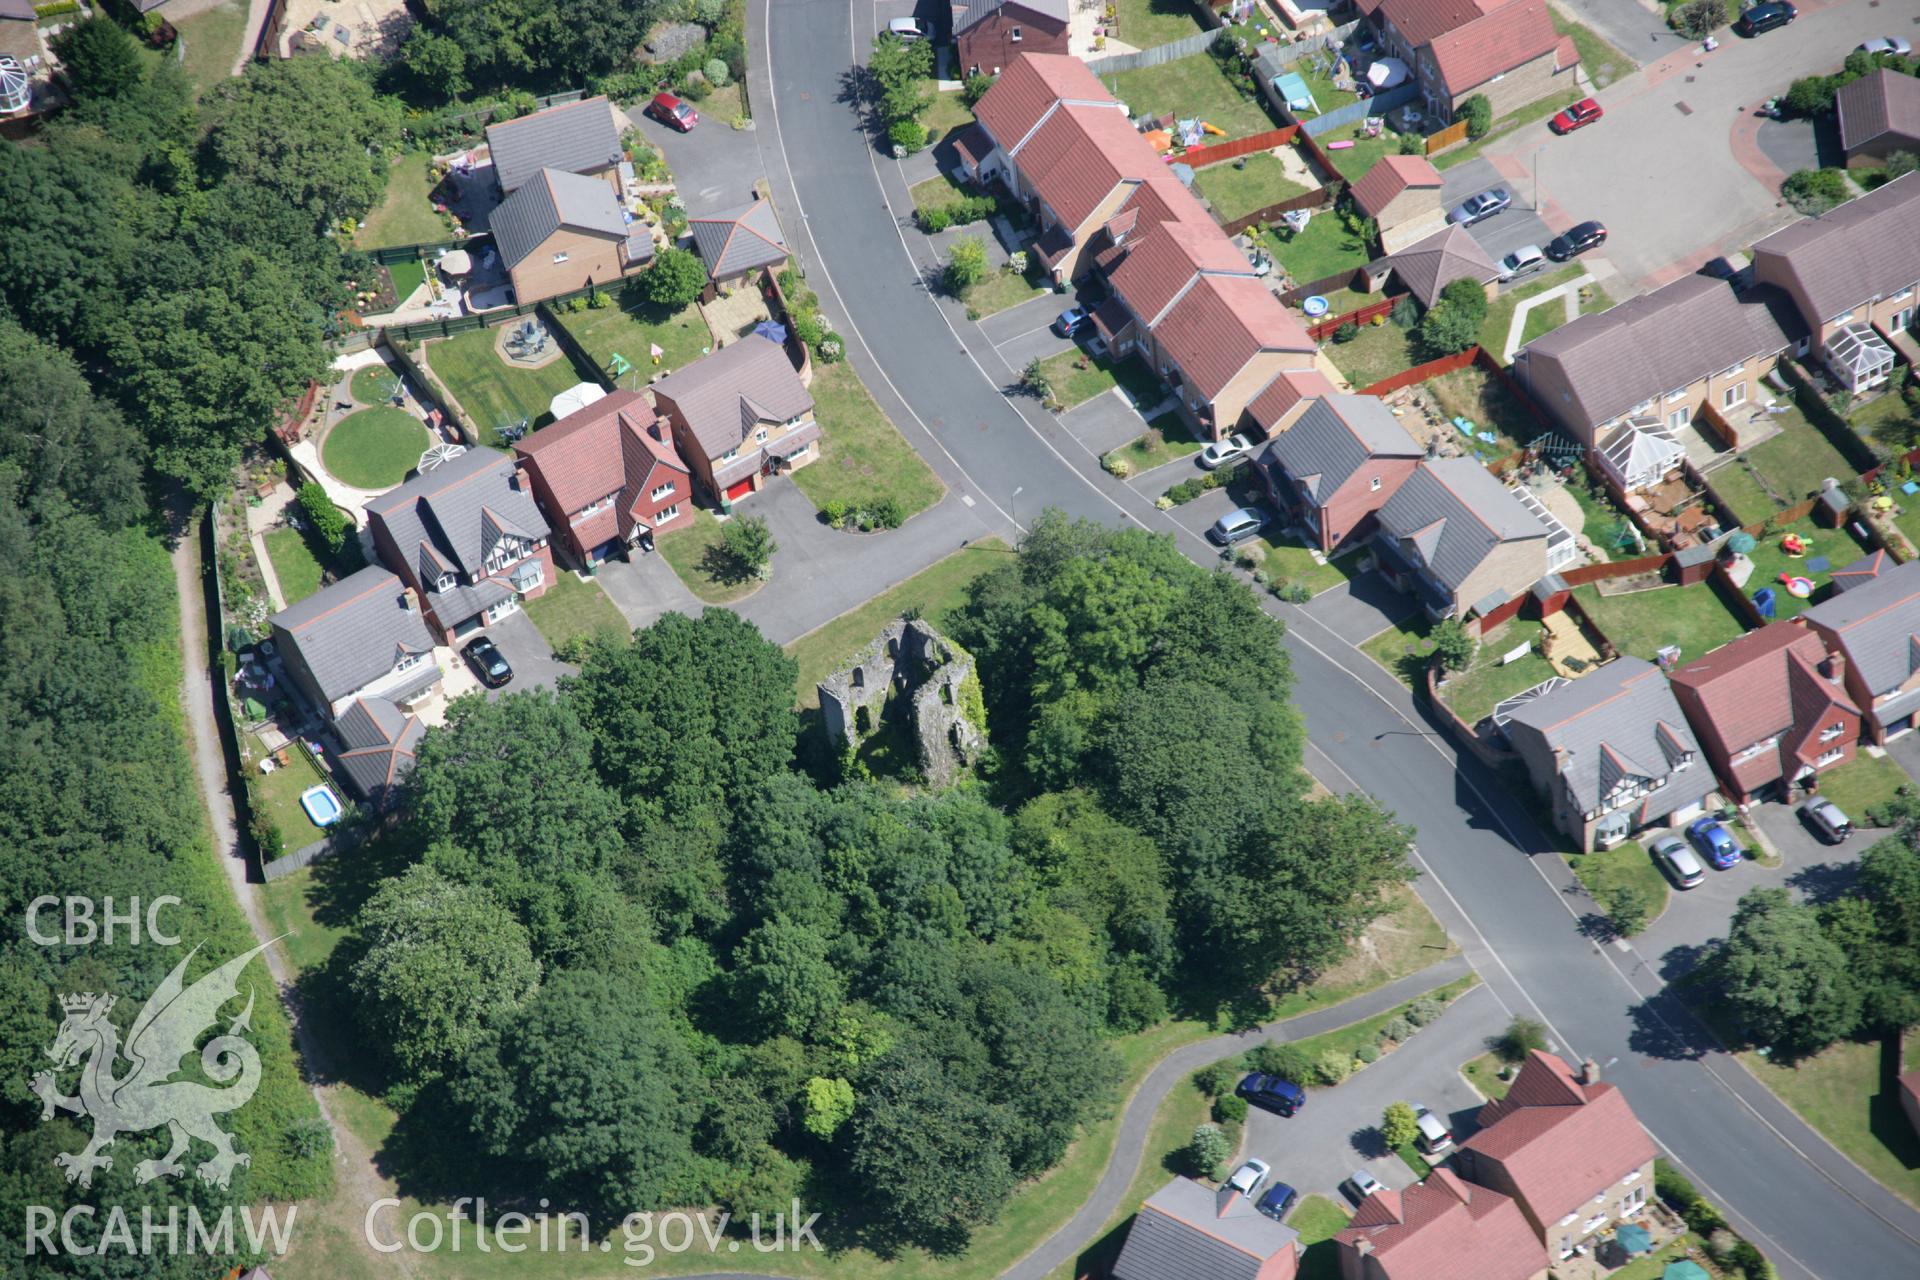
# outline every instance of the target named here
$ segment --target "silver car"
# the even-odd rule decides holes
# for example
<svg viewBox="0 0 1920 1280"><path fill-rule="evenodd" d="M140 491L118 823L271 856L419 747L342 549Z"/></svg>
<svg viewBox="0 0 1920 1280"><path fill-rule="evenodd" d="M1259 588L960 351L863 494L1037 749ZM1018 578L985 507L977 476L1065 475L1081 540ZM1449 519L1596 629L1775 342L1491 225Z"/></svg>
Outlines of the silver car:
<svg viewBox="0 0 1920 1280"><path fill-rule="evenodd" d="M1364 1200L1384 1190L1383 1185L1368 1171L1361 1169L1351 1174L1349 1181L1358 1199Z"/></svg>
<svg viewBox="0 0 1920 1280"><path fill-rule="evenodd" d="M1548 259L1539 245L1526 245L1504 256L1499 265L1499 279L1503 282L1510 282L1538 272L1547 265Z"/></svg>
<svg viewBox="0 0 1920 1280"><path fill-rule="evenodd" d="M1680 889L1690 889L1702 883L1705 877L1705 868L1693 850L1681 839L1668 834L1655 841L1651 851L1656 861L1660 863Z"/></svg>
<svg viewBox="0 0 1920 1280"><path fill-rule="evenodd" d="M1496 215L1510 207L1512 200L1511 192L1504 188L1496 187L1477 193L1448 213L1448 221L1454 225L1468 226Z"/></svg>
<svg viewBox="0 0 1920 1280"><path fill-rule="evenodd" d="M1871 55L1884 53L1904 57L1910 55L1912 51L1911 45L1906 39L1897 36L1867 40L1857 46L1857 50Z"/></svg>
<svg viewBox="0 0 1920 1280"><path fill-rule="evenodd" d="M1835 844L1844 842L1851 833L1852 825L1849 818L1830 800L1815 796L1804 803L1800 811L1804 821L1818 833L1825 842Z"/></svg>
<svg viewBox="0 0 1920 1280"><path fill-rule="evenodd" d="M1254 446L1246 436L1237 434L1222 440L1209 443L1200 453L1198 463L1202 469L1213 470L1250 452Z"/></svg>

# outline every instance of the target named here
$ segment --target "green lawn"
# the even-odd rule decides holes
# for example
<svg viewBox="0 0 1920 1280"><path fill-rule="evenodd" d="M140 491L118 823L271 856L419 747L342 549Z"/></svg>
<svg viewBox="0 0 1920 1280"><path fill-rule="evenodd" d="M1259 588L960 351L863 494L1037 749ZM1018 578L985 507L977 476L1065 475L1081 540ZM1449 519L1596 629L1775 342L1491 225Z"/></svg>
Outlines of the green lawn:
<svg viewBox="0 0 1920 1280"><path fill-rule="evenodd" d="M1557 32L1572 36L1583 69L1597 91L1635 70L1634 62L1604 38L1582 23L1566 17L1549 7L1549 15Z"/></svg>
<svg viewBox="0 0 1920 1280"><path fill-rule="evenodd" d="M1048 291L1037 286L1028 275L1013 270L1008 266L990 272L981 280L967 287L962 295L962 300L968 309L969 316L976 319L991 315L1032 299L1039 294Z"/></svg>
<svg viewBox="0 0 1920 1280"><path fill-rule="evenodd" d="M1171 114L1181 119L1201 119L1225 131L1227 138L1238 138L1270 130L1278 126L1259 101L1244 95L1227 77L1218 61L1206 51L1155 66L1135 69L1104 77L1109 90L1138 117L1156 117ZM1204 135L1208 142L1221 140L1212 135Z"/></svg>
<svg viewBox="0 0 1920 1280"><path fill-rule="evenodd" d="M1748 554L1756 569L1744 588L1749 597L1763 586L1774 586L1776 600L1776 617L1783 619L1796 616L1830 594L1831 573L1861 557L1869 549L1845 529L1827 529L1806 517L1771 534L1759 537L1753 551ZM1807 599L1798 599L1787 593L1780 581L1781 575L1789 573L1809 577L1816 584L1813 596ZM1782 539L1789 532L1799 535L1807 544L1807 554L1798 558L1789 557L1781 548ZM1822 573L1808 569L1809 561L1821 557L1829 560L1829 569Z"/></svg>
<svg viewBox="0 0 1920 1280"><path fill-rule="evenodd" d="M1856 432L1882 449L1902 454L1914 447L1916 432L1920 432L1920 422L1897 390L1888 390L1852 413L1849 420Z"/></svg>
<svg viewBox="0 0 1920 1280"><path fill-rule="evenodd" d="M1358 123L1315 136L1317 141L1343 177L1350 183L1358 181L1384 156L1398 153L1398 137L1386 131L1373 138L1364 137L1364 123ZM1351 141L1354 146L1335 149L1329 143Z"/></svg>
<svg viewBox="0 0 1920 1280"><path fill-rule="evenodd" d="M1768 486L1792 504L1817 491L1825 477L1831 476L1844 481L1858 474L1858 470L1839 449L1794 406L1788 412L1777 416L1782 432L1745 453L1746 457Z"/></svg>
<svg viewBox="0 0 1920 1280"><path fill-rule="evenodd" d="M1339 1275L1337 1248L1332 1242L1332 1237L1345 1227L1349 1219L1347 1210L1332 1199L1319 1195L1302 1197L1287 1222L1299 1235L1299 1242L1303 1250L1297 1274L1300 1280L1336 1280Z"/></svg>
<svg viewBox="0 0 1920 1280"><path fill-rule="evenodd" d="M1465 671L1452 674L1441 688L1441 697L1462 720L1472 725L1489 714L1500 701L1551 678L1555 673L1550 663L1535 649L1524 657L1503 665L1500 660L1504 654L1528 642L1537 643L1542 628L1539 623L1515 621L1493 643L1480 645L1473 661Z"/></svg>
<svg viewBox="0 0 1920 1280"><path fill-rule="evenodd" d="M554 580L543 594L525 601L524 610L555 651L562 650L572 642L599 633L610 634L630 643L632 633L625 620L596 581L579 577L568 570L557 570Z"/></svg>
<svg viewBox="0 0 1920 1280"><path fill-rule="evenodd" d="M1201 442L1191 437L1184 418L1174 409L1149 421L1147 431L1139 437L1104 456L1103 463L1116 457L1126 461L1134 476L1178 459L1191 456L1203 447Z"/></svg>
<svg viewBox="0 0 1920 1280"><path fill-rule="evenodd" d="M426 268L424 262L418 259L407 259L387 265L386 269L394 287L396 305L406 302L426 281Z"/></svg>
<svg viewBox="0 0 1920 1280"><path fill-rule="evenodd" d="M934 176L913 185L909 191L916 213L944 206L978 193L954 180L944 169Z"/></svg>
<svg viewBox="0 0 1920 1280"><path fill-rule="evenodd" d="M356 410L329 429L323 441L321 455L326 469L342 482L355 488L379 491L398 485L416 465L430 438L422 422L403 410L383 406Z"/></svg>
<svg viewBox="0 0 1920 1280"><path fill-rule="evenodd" d="M313 553L303 532L286 525L266 531L263 539L286 604L290 606L314 594L322 586L323 566Z"/></svg>
<svg viewBox="0 0 1920 1280"><path fill-rule="evenodd" d="M1313 214L1304 230L1296 234L1277 224L1262 236L1265 246L1287 272L1290 285L1297 287L1356 270L1372 259L1368 245L1348 229L1340 215L1330 211Z"/></svg>
<svg viewBox="0 0 1920 1280"><path fill-rule="evenodd" d="M1610 912L1616 895L1625 886L1632 885L1641 890L1648 905L1646 919L1650 923L1665 909L1669 891L1668 881L1644 846L1637 841L1629 840L1603 851L1565 855L1576 874L1603 911Z"/></svg>
<svg viewBox="0 0 1920 1280"><path fill-rule="evenodd" d="M1776 498L1761 482L1742 458L1735 457L1707 474L1706 479L1739 524L1746 525L1764 521L1786 504Z"/></svg>
<svg viewBox="0 0 1920 1280"><path fill-rule="evenodd" d="M788 644L786 649L799 665L797 699L802 708L817 706L817 683L876 635L889 622L911 609L937 627L944 627L948 613L964 603L966 588L978 577L1009 562L1009 549L997 538L987 538L955 552L894 587Z"/></svg>
<svg viewBox="0 0 1920 1280"><path fill-rule="evenodd" d="M1195 185L1211 204L1221 220L1230 222L1255 211L1308 192L1310 188L1288 178L1281 160L1269 151L1243 157L1244 168L1239 161L1227 161L1205 167L1196 172Z"/></svg>
<svg viewBox="0 0 1920 1280"><path fill-rule="evenodd" d="M1899 789L1912 784L1904 770L1888 756L1874 757L1860 751L1853 760L1842 766L1819 773L1819 791L1858 824L1867 825L1866 813L1892 800Z"/></svg>
<svg viewBox="0 0 1920 1280"><path fill-rule="evenodd" d="M175 25L185 46L181 67L198 94L204 94L208 87L230 76L247 34L248 5L227 0L227 2L179 21Z"/></svg>
<svg viewBox="0 0 1920 1280"><path fill-rule="evenodd" d="M1576 278L1586 269L1576 263L1560 269L1525 285L1502 290L1489 306L1488 314L1482 329L1480 344L1498 359L1504 350L1511 327L1513 315L1518 303Z"/></svg>
<svg viewBox="0 0 1920 1280"><path fill-rule="evenodd" d="M612 306L563 315L560 320L601 369L610 371L612 356L621 355L633 368L618 381L626 389L644 388L652 374L680 369L713 349L712 336L696 304L672 311L645 302L627 306ZM651 364L651 346L658 344L664 352L658 365Z"/></svg>
<svg viewBox="0 0 1920 1280"><path fill-rule="evenodd" d="M1494 121L1487 134L1480 139L1432 157L1436 168L1444 170L1478 157L1487 146L1500 141L1519 128L1546 118L1582 98L1584 94L1579 89L1570 89L1562 93L1549 95ZM1552 169L1551 152L1548 152L1548 172Z"/></svg>
<svg viewBox="0 0 1920 1280"><path fill-rule="evenodd" d="M1383 325L1360 326L1358 335L1344 343L1328 339L1322 349L1332 362L1349 380L1358 392L1386 378L1402 372L1422 362L1413 332L1390 322Z"/></svg>
<svg viewBox="0 0 1920 1280"><path fill-rule="evenodd" d="M381 201L368 215L354 238L355 247L363 250L444 241L453 237L448 224L432 206L431 195L434 186L429 174L430 157L425 152L410 152L392 162L386 191Z"/></svg>
<svg viewBox="0 0 1920 1280"><path fill-rule="evenodd" d="M720 522L705 507L695 507L693 525L656 537L656 547L683 582L699 599L710 604L723 605L739 600L752 593L760 584L760 579L741 571L739 564L725 549Z"/></svg>
<svg viewBox="0 0 1920 1280"><path fill-rule="evenodd" d="M1741 1061L1805 1120L1876 1179L1911 1202L1920 1203L1920 1138L1906 1119L1888 1065L1891 1057L1879 1043L1842 1042L1811 1058L1790 1065L1773 1062L1756 1052L1741 1053ZM1899 1069L1920 1068L1920 1036L1913 1036L1904 1047Z"/></svg>
<svg viewBox="0 0 1920 1280"><path fill-rule="evenodd" d="M1511 1088L1512 1079L1502 1079L1500 1073L1504 1065L1497 1055L1490 1052L1479 1055L1461 1066L1461 1073L1480 1094L1489 1100L1496 1100L1505 1096Z"/></svg>
<svg viewBox="0 0 1920 1280"><path fill-rule="evenodd" d="M1193 35L1203 29L1196 8L1185 0L1113 0L1118 22L1113 30L1115 38L1140 49L1150 48Z"/></svg>
<svg viewBox="0 0 1920 1280"><path fill-rule="evenodd" d="M314 884L314 869L308 866L280 879L262 884L257 891L268 921L275 934L283 938L282 946L297 972L321 965L348 931L343 927L320 923L315 917L314 900L321 895Z"/></svg>
<svg viewBox="0 0 1920 1280"><path fill-rule="evenodd" d="M358 369L352 375L348 385L349 395L357 404L370 407L385 404L390 398L398 384L398 376L383 363Z"/></svg>
<svg viewBox="0 0 1920 1280"><path fill-rule="evenodd" d="M449 338L423 343L421 355L475 425L484 444L500 446L499 428L525 418L533 430L551 420L549 406L553 397L581 381L571 361L563 357L536 369L508 365L495 351L498 328L485 328ZM590 314L616 314L609 310Z"/></svg>
<svg viewBox="0 0 1920 1280"><path fill-rule="evenodd" d="M842 362L833 364L816 363L811 391L822 432L820 458L792 474L793 481L818 509L837 499L853 505L873 504L891 496L899 502L909 517L937 502L945 491L942 483L904 438L870 395L850 365Z"/></svg>
<svg viewBox="0 0 1920 1280"><path fill-rule="evenodd" d="M1679 644L1682 662L1691 660L1741 635L1746 627L1711 584L1703 583L1687 587L1668 587L1603 598L1592 585L1575 588L1575 595L1590 618L1621 653L1652 661L1661 646Z"/></svg>
<svg viewBox="0 0 1920 1280"><path fill-rule="evenodd" d="M1429 637L1433 624L1419 611L1365 641L1359 648L1381 666L1411 687L1420 688L1426 666L1434 646Z"/></svg>
<svg viewBox="0 0 1920 1280"><path fill-rule="evenodd" d="M1085 402L1117 385L1126 390L1139 407L1151 407L1165 397L1165 389L1139 357L1131 356L1116 365L1106 357L1076 349L1058 353L1042 362L1055 396L1065 411Z"/></svg>
<svg viewBox="0 0 1920 1280"><path fill-rule="evenodd" d="M291 746L287 752L289 764L265 775L258 775L258 760L251 766L256 772L252 795L282 833L286 852L291 853L319 838L322 830L313 824L300 802L300 795L314 785L329 781L321 776L298 748Z"/></svg>
<svg viewBox="0 0 1920 1280"><path fill-rule="evenodd" d="M1532 308L1528 313L1523 327L1520 345L1525 346L1559 327L1567 321L1564 299L1557 299Z"/></svg>
<svg viewBox="0 0 1920 1280"><path fill-rule="evenodd" d="M1578 532L1614 559L1627 558L1631 553L1629 547L1615 545L1626 517L1612 502L1610 497L1596 497L1584 484L1568 483L1565 488L1581 509L1583 517L1582 527Z"/></svg>
<svg viewBox="0 0 1920 1280"><path fill-rule="evenodd" d="M932 96L932 106L919 118L922 125L927 128L930 138L930 145L943 139L950 130L963 127L973 122L975 116L966 105L962 91L935 92Z"/></svg>
<svg viewBox="0 0 1920 1280"><path fill-rule="evenodd" d="M1324 563L1316 562L1310 549L1295 537L1277 532L1261 536L1248 544L1258 549L1263 558L1263 567L1275 581L1303 585L1315 595L1348 581L1350 575L1347 570L1356 563L1359 554L1356 550Z"/></svg>

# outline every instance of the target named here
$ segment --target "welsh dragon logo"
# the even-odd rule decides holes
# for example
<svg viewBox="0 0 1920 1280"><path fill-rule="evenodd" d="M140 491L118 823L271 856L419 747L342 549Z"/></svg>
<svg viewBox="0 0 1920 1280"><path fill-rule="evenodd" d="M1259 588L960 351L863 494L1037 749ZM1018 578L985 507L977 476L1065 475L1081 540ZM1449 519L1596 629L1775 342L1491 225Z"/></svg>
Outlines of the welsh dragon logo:
<svg viewBox="0 0 1920 1280"><path fill-rule="evenodd" d="M82 1062L76 1097L59 1095L54 1072L42 1071L32 1079L31 1088L42 1100L42 1119L51 1118L58 1107L94 1120L93 1137L80 1152L57 1154L55 1161L70 1182L89 1188L95 1169L111 1168L113 1158L100 1153L120 1135L168 1126L173 1144L162 1160L141 1160L135 1171L137 1182L183 1174L182 1158L194 1137L214 1148L214 1155L196 1167L200 1179L225 1189L236 1166L252 1163L249 1154L234 1151L231 1135L216 1125L213 1116L242 1107L255 1093L262 1072L258 1052L240 1033L249 1030L253 993L241 1013L199 1051L204 1075L226 1088L178 1078L182 1059L217 1020L222 1006L237 996L237 976L268 944L261 944L185 986L183 976L198 946L175 966L135 1018L122 1049L119 1031L108 1018L116 997L89 993L62 996L65 1018L48 1053L61 1072ZM115 1075L123 1055L131 1069Z"/></svg>

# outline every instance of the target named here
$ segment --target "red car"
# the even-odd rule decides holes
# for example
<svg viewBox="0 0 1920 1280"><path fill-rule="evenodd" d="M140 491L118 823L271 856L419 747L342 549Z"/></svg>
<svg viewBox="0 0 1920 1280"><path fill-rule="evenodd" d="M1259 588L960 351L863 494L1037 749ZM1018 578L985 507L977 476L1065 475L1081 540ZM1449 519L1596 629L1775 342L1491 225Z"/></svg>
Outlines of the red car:
<svg viewBox="0 0 1920 1280"><path fill-rule="evenodd" d="M1578 102L1556 114L1549 122L1549 127L1555 134L1564 135L1599 120L1604 113L1600 104L1592 97Z"/></svg>
<svg viewBox="0 0 1920 1280"><path fill-rule="evenodd" d="M698 112L690 105L670 92L661 92L654 97L648 107L648 113L664 123L682 132L690 132L699 122Z"/></svg>

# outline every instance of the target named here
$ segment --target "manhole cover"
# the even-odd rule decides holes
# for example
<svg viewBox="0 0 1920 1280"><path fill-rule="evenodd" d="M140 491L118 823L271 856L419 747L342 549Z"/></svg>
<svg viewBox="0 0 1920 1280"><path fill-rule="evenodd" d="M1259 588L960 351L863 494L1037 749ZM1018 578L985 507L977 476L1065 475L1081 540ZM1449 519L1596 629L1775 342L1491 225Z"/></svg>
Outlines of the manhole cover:
<svg viewBox="0 0 1920 1280"><path fill-rule="evenodd" d="M1693 113L1691 107L1684 102L1675 102L1676 109L1683 115L1690 115Z"/></svg>

